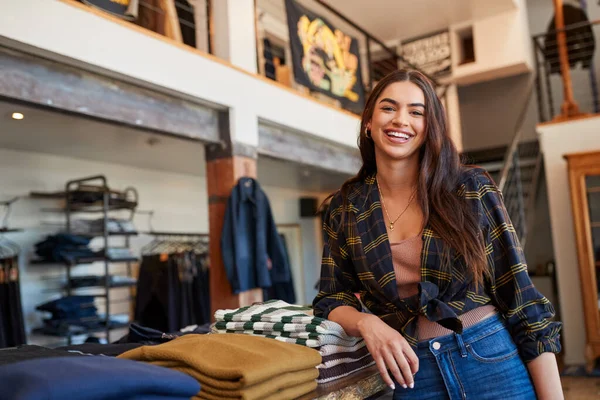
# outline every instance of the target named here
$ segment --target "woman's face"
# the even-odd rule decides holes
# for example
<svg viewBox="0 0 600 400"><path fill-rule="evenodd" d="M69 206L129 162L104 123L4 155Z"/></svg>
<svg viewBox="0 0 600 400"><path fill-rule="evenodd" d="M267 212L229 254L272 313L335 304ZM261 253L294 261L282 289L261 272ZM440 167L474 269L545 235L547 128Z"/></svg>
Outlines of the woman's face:
<svg viewBox="0 0 600 400"><path fill-rule="evenodd" d="M418 160L420 148L424 142L426 133L425 98L423 91L414 83L407 81L393 83L387 86L376 101L372 117L367 125L375 145L376 160Z"/></svg>

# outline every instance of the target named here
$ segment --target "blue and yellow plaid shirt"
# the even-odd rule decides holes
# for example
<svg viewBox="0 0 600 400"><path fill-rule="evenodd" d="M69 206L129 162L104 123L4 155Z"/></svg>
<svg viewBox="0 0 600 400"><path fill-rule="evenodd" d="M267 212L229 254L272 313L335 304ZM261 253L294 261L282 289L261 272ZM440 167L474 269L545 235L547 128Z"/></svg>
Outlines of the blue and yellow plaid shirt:
<svg viewBox="0 0 600 400"><path fill-rule="evenodd" d="M524 361L532 360L544 352L561 352L559 338L561 323L550 320L555 314L551 303L536 290L529 277L525 258L516 233L503 202L501 193L487 172L479 168L468 168L462 175L457 194L467 200L478 215L485 242L485 248L491 275L483 287L477 288L467 276L463 257L453 257L452 273L444 272L441 267L444 246L441 238L427 225L423 232L423 246L421 258L421 278L418 295L400 299L398 293L391 251L374 175L350 188L344 229L338 229L341 221L342 199L339 192L333 197L324 221L324 245L319 292L313 303L316 316L327 318L330 312L338 306L351 306L360 311L363 307L354 293L360 293L361 300L371 312L402 333L413 348L417 345L417 316L422 315L457 333L462 333L462 323L457 317L475 308L490 304L494 305L505 318L510 331Z"/></svg>

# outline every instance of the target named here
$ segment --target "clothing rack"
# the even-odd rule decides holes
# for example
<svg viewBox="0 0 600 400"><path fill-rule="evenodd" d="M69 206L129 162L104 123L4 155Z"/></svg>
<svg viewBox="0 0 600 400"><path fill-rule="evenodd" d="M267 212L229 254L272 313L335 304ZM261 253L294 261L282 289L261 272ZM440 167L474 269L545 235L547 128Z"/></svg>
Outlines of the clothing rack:
<svg viewBox="0 0 600 400"><path fill-rule="evenodd" d="M158 236L173 236L192 237L209 237L209 233L203 233L181 232L170 232L151 231L147 232L140 232L147 235Z"/></svg>
<svg viewBox="0 0 600 400"><path fill-rule="evenodd" d="M208 243L209 235L204 233L178 232L148 232L147 234L154 236L154 240L143 247L141 251L142 255L157 254L164 254L179 253L187 251L192 251L199 254L208 252Z"/></svg>
<svg viewBox="0 0 600 400"><path fill-rule="evenodd" d="M26 337L24 327L24 322L21 299L19 272L19 248L12 242L9 248L4 248L8 240L0 240L0 348L5 347L18 346L26 343Z"/></svg>
<svg viewBox="0 0 600 400"><path fill-rule="evenodd" d="M66 272L66 284L61 290L68 296L76 294L84 294L79 290L96 289L102 289L100 294L85 294L103 299L104 315L100 316L103 326L80 330L75 333L68 332L59 335L66 338L69 346L72 342L72 337L77 335L104 332L109 343L110 341L110 331L128 326L129 322L119 322L112 319L116 315L111 315L111 297L110 289L118 287L135 287L135 282L125 284L112 282L110 271L111 263L125 263L128 277L132 277L132 263L138 261L137 257L121 255L115 257L109 250L109 237L120 236L124 238L124 249L128 249L130 245L130 238L138 233L126 231L120 232L109 231L109 216L112 211L130 211L130 217L124 221L131 221L136 211L138 200L138 191L131 186L121 192L109 189L107 178L103 175L96 175L68 181L65 185L65 191L49 193L31 192L30 197L38 198L64 200L64 208L45 210L62 212L65 216L65 234L85 237L102 239L103 246L101 251L92 257L76 257L64 261ZM100 282L91 283L80 286L73 286L72 268L82 264L88 264L101 261L104 265L104 274L97 276ZM89 233L79 235L73 228L75 214L101 213L101 217L95 221L100 221L101 229L97 233L95 228ZM44 334L44 328L37 328L34 332ZM34 262L40 264L45 262Z"/></svg>
<svg viewBox="0 0 600 400"><path fill-rule="evenodd" d="M20 197L17 196L10 200L0 202L1 207L6 209L4 215L2 222L0 226L0 233L19 232L23 230L21 229L12 229L8 228L8 221L11 211L11 207Z"/></svg>
<svg viewBox="0 0 600 400"><path fill-rule="evenodd" d="M192 324L202 325L210 322L210 291L208 247L209 235L205 233L189 232L165 232L151 231L146 234L154 236L153 240L142 248L142 262L140 266L135 306L135 319L137 323L158 330L168 332L178 330Z"/></svg>

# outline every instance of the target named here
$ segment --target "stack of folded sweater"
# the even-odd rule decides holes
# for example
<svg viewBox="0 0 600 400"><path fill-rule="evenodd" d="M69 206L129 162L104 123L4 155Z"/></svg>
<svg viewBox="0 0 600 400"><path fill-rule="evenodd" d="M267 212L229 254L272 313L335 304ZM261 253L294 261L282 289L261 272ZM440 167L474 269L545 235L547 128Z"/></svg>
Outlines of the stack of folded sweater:
<svg viewBox="0 0 600 400"><path fill-rule="evenodd" d="M198 382L183 373L141 363L109 357L77 356L64 351L45 350L35 354L35 350L27 349L23 355L18 352L5 356L3 350L0 354L0 400L29 400L52 399L91 400L187 400L201 389Z"/></svg>
<svg viewBox="0 0 600 400"><path fill-rule="evenodd" d="M339 324L325 319L313 316L311 308L295 305L291 305L281 300L274 300L250 306L232 310L218 310L215 314L215 323L212 328L212 333L238 333L275 339L279 341L298 344L317 349L322 357L322 363L318 366L319 374L317 381L322 384L334 381L371 366L375 363L369 352L363 339L347 335Z"/></svg>
<svg viewBox="0 0 600 400"><path fill-rule="evenodd" d="M193 399L205 399L282 400L300 397L314 390L317 385L315 380L319 374L316 368L321 362L321 357L318 352L307 347L279 342L264 338L242 335L186 335L160 345L140 347L117 356L121 358L142 361L183 372L195 378L201 385L201 390Z"/></svg>

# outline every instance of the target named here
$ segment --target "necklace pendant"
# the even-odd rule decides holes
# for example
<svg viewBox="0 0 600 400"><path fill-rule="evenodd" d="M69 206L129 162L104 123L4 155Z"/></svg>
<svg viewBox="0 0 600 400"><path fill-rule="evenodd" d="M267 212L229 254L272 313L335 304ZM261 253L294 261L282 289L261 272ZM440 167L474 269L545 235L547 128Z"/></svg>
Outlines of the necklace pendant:
<svg viewBox="0 0 600 400"><path fill-rule="evenodd" d="M394 223L390 223L390 227L389 225L390 229L390 231L393 231L394 229Z"/></svg>

